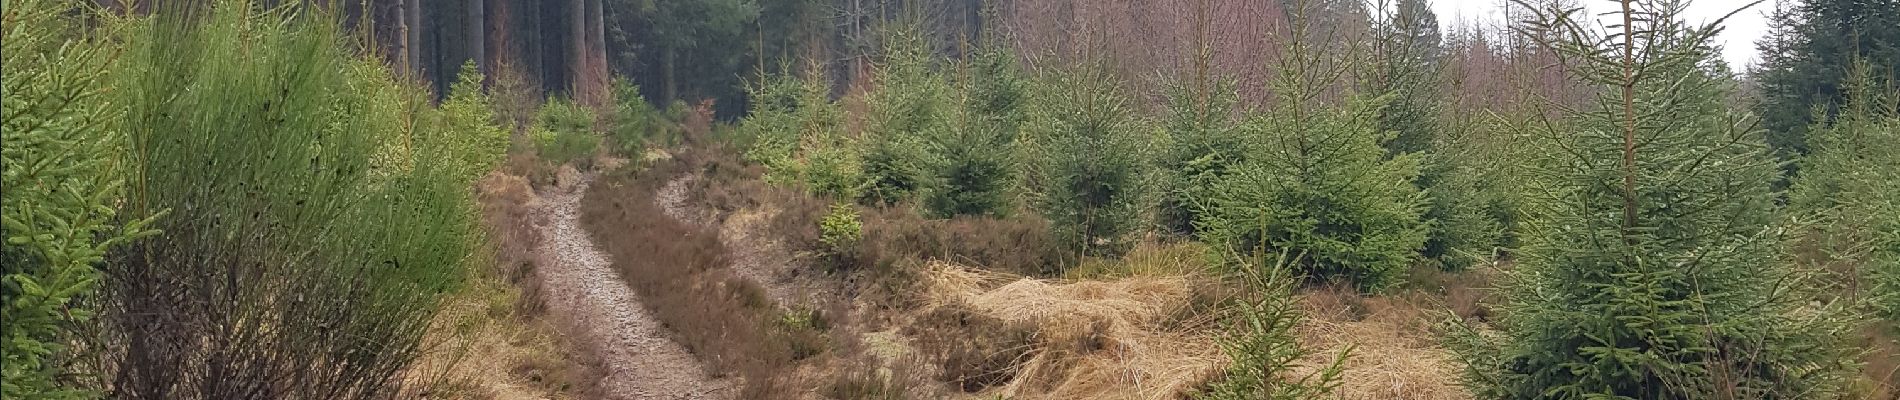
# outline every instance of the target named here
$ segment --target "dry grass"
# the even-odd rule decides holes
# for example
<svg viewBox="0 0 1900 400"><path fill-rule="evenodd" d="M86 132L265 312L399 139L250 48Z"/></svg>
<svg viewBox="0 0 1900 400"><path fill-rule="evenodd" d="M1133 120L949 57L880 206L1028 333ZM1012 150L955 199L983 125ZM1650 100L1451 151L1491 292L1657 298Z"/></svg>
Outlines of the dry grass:
<svg viewBox="0 0 1900 400"><path fill-rule="evenodd" d="M410 373L420 381L434 383L422 395L431 398L529 400L536 399L576 399L593 397L593 383L600 378L598 361L581 352L543 320L517 314L515 305L520 292L491 277L474 281L473 285L449 299L432 322L424 340L425 354Z"/></svg>
<svg viewBox="0 0 1900 400"><path fill-rule="evenodd" d="M535 211L540 202L526 178L495 172L476 183L477 198L490 249L473 265L489 265L488 269L469 269L465 288L447 298L425 334L423 357L411 371L409 378L427 385L421 395L433 398L514 399L558 399L591 397L600 371L597 360L583 352L543 319L538 280L532 278L540 235L535 226L540 217Z"/></svg>
<svg viewBox="0 0 1900 400"><path fill-rule="evenodd" d="M1142 277L1103 281L1062 281L1021 278L1009 274L976 270L942 262L932 262L925 274L928 304L919 320L929 321L933 315L968 313L966 320L993 320L992 324L1032 331L1031 338L1011 366L997 367L1011 378L985 387L983 393L1011 397L1058 399L1161 399L1181 397L1223 367L1224 359L1206 332L1166 329L1169 319L1192 302L1191 279L1184 277ZM946 351L921 342L919 348L943 364Z"/></svg>
<svg viewBox="0 0 1900 400"><path fill-rule="evenodd" d="M1443 298L1425 292L1412 291L1386 296L1364 297L1351 288L1334 285L1310 289L1301 295L1301 306L1308 316L1297 330L1300 343L1312 350L1307 369L1326 361L1348 346L1352 346L1351 356L1346 362L1341 386L1336 392L1339 398L1348 400L1401 399L1419 400L1470 399L1470 394L1457 385L1458 367L1449 351L1439 346L1430 328L1443 314Z"/></svg>
<svg viewBox="0 0 1900 400"><path fill-rule="evenodd" d="M948 219L925 219L910 207L893 207L866 212L864 234L856 267L877 270L887 270L907 261L932 259L953 261L992 270L1028 276L1048 276L1056 273L1063 261L1062 251L1050 235L1047 222L1038 217L1027 215L1005 218L982 216L960 216Z"/></svg>
<svg viewBox="0 0 1900 400"><path fill-rule="evenodd" d="M1068 279L1098 279L1109 278L1182 276L1207 273L1209 263L1207 258L1208 250L1206 246L1197 242L1176 242L1168 243L1144 241L1138 244L1120 259L1085 259L1075 267L1064 271L1064 277Z"/></svg>

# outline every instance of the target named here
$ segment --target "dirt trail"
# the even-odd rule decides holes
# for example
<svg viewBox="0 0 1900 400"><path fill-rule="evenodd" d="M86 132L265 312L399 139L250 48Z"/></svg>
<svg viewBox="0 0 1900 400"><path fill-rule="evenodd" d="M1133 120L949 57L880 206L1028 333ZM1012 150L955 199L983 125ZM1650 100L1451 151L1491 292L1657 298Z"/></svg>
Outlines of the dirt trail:
<svg viewBox="0 0 1900 400"><path fill-rule="evenodd" d="M685 347L669 339L664 327L641 305L639 297L615 272L607 255L596 249L590 236L579 224L579 202L594 177L588 174L566 193L557 188L543 194L546 225L541 226L544 238L540 252L544 262L536 271L547 290L547 305L555 315L565 316L585 342L591 344L602 361L605 376L600 386L606 399L723 399L733 397L733 381L708 377L703 366Z"/></svg>

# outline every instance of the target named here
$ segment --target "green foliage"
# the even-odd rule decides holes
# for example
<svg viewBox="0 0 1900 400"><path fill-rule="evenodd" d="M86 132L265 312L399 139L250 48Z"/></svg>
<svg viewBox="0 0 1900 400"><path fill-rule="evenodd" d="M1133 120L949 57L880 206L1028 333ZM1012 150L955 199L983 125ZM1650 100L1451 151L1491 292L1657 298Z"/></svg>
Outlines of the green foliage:
<svg viewBox="0 0 1900 400"><path fill-rule="evenodd" d="M401 85L381 62L355 57L331 17L319 9L297 5L266 7L242 1L219 1L188 14L166 7L117 40L130 46L114 67L124 116L119 125L128 132L130 180L122 216L137 220L171 212L154 224L166 233L112 251L107 304L111 323L104 347L116 351L106 363L116 366L115 395L138 398L381 398L397 392L401 374L421 352L421 338L444 293L457 289L477 242L469 172L499 150L476 148L487 140L455 128L494 123L487 113L444 111L443 118L478 118L474 121L438 122L417 111L429 107L423 91ZM411 136L436 133L452 139Z"/></svg>
<svg viewBox="0 0 1900 400"><path fill-rule="evenodd" d="M1386 160L1374 119L1380 101L1359 99L1339 110L1317 110L1306 113L1283 112L1254 118L1246 127L1253 132L1246 162L1231 168L1217 183L1197 224L1207 240L1251 252L1262 246L1306 253L1306 257L1296 265L1301 273L1317 278L1350 280L1364 290L1379 290L1397 284L1425 237L1419 218L1422 193L1410 183L1418 168L1414 157L1404 156Z"/></svg>
<svg viewBox="0 0 1900 400"><path fill-rule="evenodd" d="M854 206L848 202L839 202L832 205L829 212L820 220L820 241L830 255L837 257L847 257L856 253L856 248L863 236L863 225L860 215Z"/></svg>
<svg viewBox="0 0 1900 400"><path fill-rule="evenodd" d="M664 116L641 96L639 87L624 77L617 76L612 80L611 93L615 101L614 111L610 118L610 128L607 133L614 143L616 151L620 154L632 157L638 157L641 151L649 146L668 147L676 144L679 138L676 133L670 129L671 121L666 121Z"/></svg>
<svg viewBox="0 0 1900 400"><path fill-rule="evenodd" d="M1344 363L1352 350L1350 346L1324 365L1303 375L1295 376L1295 369L1311 352L1299 345L1294 330L1304 317L1293 292L1297 280L1289 276L1288 258L1284 252L1273 265L1257 265L1239 269L1254 293L1235 300L1233 309L1225 322L1227 334L1220 339L1221 348L1232 360L1225 373L1193 396L1198 400L1252 400L1256 399L1295 400L1327 398L1342 382ZM1265 257L1254 257L1255 261L1263 261Z"/></svg>
<svg viewBox="0 0 1900 400"><path fill-rule="evenodd" d="M1750 73L1757 77L1761 94L1755 108L1766 130L1768 144L1785 160L1792 160L1809 152L1808 127L1826 125L1856 94L1848 91L1855 62L1869 63L1868 77L1874 87L1885 87L1900 81L1900 4L1900 2L1845 0L1796 0L1780 4L1771 19L1772 31L1759 45L1762 62Z"/></svg>
<svg viewBox="0 0 1900 400"><path fill-rule="evenodd" d="M541 107L538 126L531 130L540 159L556 166L574 162L586 162L597 150L601 139L594 131L596 117L593 111L585 106L563 98L552 97Z"/></svg>
<svg viewBox="0 0 1900 400"><path fill-rule="evenodd" d="M1344 89L1344 70L1331 66L1353 66L1354 51L1316 51L1307 40L1293 40L1287 44L1271 85L1278 104L1270 110L1250 116L1242 128L1244 155L1221 171L1200 205L1195 223L1203 239L1219 247L1233 247L1238 255L1276 249L1303 254L1296 271L1310 278L1351 281L1363 290L1376 291L1397 284L1426 237L1419 217L1423 194L1413 184L1419 168L1416 154L1399 154L1388 157L1382 145L1392 134L1380 129L1380 117L1392 96L1370 97L1348 93L1343 104L1328 104L1323 94ZM1309 20L1295 18L1294 37L1307 37Z"/></svg>
<svg viewBox="0 0 1900 400"><path fill-rule="evenodd" d="M1900 145L1900 94L1882 93L1864 73L1852 81L1854 92L1867 93L1850 101L1832 123L1819 123L1807 130L1812 152L1803 161L1802 174L1793 187L1791 205L1796 209L1817 214L1823 222L1812 235L1815 246L1832 258L1865 263L1870 278L1878 283L1876 303L1887 318L1900 320L1900 157L1893 153Z"/></svg>
<svg viewBox="0 0 1900 400"><path fill-rule="evenodd" d="M932 58L919 27L901 25L889 29L884 39L883 54L876 69L878 87L866 97L870 110L864 168L869 187L864 195L866 201L889 205L910 200L935 185L933 167L938 163L931 148L939 138L951 135L950 114L955 112L949 82L932 68Z"/></svg>
<svg viewBox="0 0 1900 400"><path fill-rule="evenodd" d="M935 160L933 186L926 191L925 203L934 214L947 217L959 215L1002 215L1007 213L1010 205L1008 192L1015 181L1019 167L1008 149L1014 146L1023 119L1022 104L1024 82L1015 65L1015 56L1006 49L983 49L961 67L956 85L959 106L949 109L944 131L936 137L931 147Z"/></svg>
<svg viewBox="0 0 1900 400"><path fill-rule="evenodd" d="M494 102L483 90L481 84L482 77L473 62L464 64L449 96L432 116L440 121L426 121L415 128L415 149L419 150L416 158L444 164L442 168L459 180L473 181L486 174L502 161L510 142L510 132L498 123L498 118L493 114Z"/></svg>
<svg viewBox="0 0 1900 400"><path fill-rule="evenodd" d="M1233 116L1238 99L1234 80L1199 77L1188 82L1171 86L1167 114L1164 124L1169 141L1160 163L1161 170L1169 172L1168 191L1161 203L1159 214L1163 226L1180 233L1198 233L1194 222L1198 219L1206 201L1214 196L1216 184L1224 179L1233 167L1245 162L1247 156L1244 132Z"/></svg>
<svg viewBox="0 0 1900 400"><path fill-rule="evenodd" d="M114 246L156 233L143 228L151 219L115 220L125 177L116 159L122 155L124 134L111 124L120 115L107 99L105 67L115 50L110 42L93 39L68 29L82 23L73 13L83 9L63 2L39 0L7 0L0 8L0 36L5 37L1 99L5 110L0 117L0 185L6 188L0 202L0 316L0 398L89 398L101 395L98 366L85 362L94 358L96 295L102 276L96 266Z"/></svg>
<svg viewBox="0 0 1900 400"><path fill-rule="evenodd" d="M1771 187L1777 168L1748 117L1729 113L1722 102L1732 84L1727 76L1706 66L1714 60L1708 42L1715 27L1686 28L1679 21L1681 3L1636 3L1640 16L1633 35L1605 39L1554 35L1548 44L1575 60L1568 67L1600 88L1594 107L1570 114L1564 129L1540 131L1557 150L1545 153L1536 170L1549 185L1531 205L1535 216L1520 262L1510 273L1498 334L1468 329L1454 340L1468 366L1466 380L1480 398L1618 398L1622 399L1779 398L1832 398L1854 358L1844 346L1849 324L1838 304L1810 303L1809 274L1790 267L1779 255L1780 235ZM1588 32L1574 25L1589 18L1567 12L1539 15L1534 32ZM1634 48L1642 53L1626 60L1624 51Z"/></svg>
<svg viewBox="0 0 1900 400"><path fill-rule="evenodd" d="M1500 257L1501 249L1512 247L1515 243L1523 194L1539 191L1523 171L1524 160L1533 159L1534 147L1519 137L1519 129L1500 117L1486 116L1480 121L1447 118L1426 159L1418 184L1425 189L1428 203L1423 216L1430 226L1422 255L1437 262L1445 270L1459 270Z"/></svg>
<svg viewBox="0 0 1900 400"><path fill-rule="evenodd" d="M1437 129L1438 102L1441 97L1437 80L1441 75L1439 61L1443 51L1437 19L1425 0L1397 0L1396 12L1379 26L1376 39L1378 62L1376 75L1373 81L1374 91L1391 95L1392 99L1379 115L1380 129L1395 133L1395 137L1383 143L1390 153L1413 153L1431 150Z"/></svg>
<svg viewBox="0 0 1900 400"><path fill-rule="evenodd" d="M739 128L754 141L746 153L746 158L765 167L765 181L785 185L804 185L816 192L853 200L863 189L858 153L854 141L841 133L843 121L842 111L828 98L828 91L822 82L816 79L791 76L774 76L755 87L752 94L754 108Z"/></svg>
<svg viewBox="0 0 1900 400"><path fill-rule="evenodd" d="M1127 248L1128 234L1140 227L1155 197L1150 155L1154 146L1147 131L1132 116L1132 108L1104 67L1083 66L1045 75L1037 82L1022 134L1026 178L1034 207L1049 220L1059 243L1076 248L1079 256L1114 256Z"/></svg>

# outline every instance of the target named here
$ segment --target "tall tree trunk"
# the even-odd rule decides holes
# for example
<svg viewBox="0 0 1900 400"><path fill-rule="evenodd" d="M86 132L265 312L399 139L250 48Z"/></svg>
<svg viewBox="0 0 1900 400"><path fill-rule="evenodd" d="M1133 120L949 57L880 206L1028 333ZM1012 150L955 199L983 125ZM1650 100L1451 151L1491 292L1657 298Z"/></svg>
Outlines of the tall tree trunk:
<svg viewBox="0 0 1900 400"><path fill-rule="evenodd" d="M604 35L604 13L602 0L585 0L587 4L587 25L586 39L589 71L587 96L592 103L598 106L605 99L604 92L607 81L607 72Z"/></svg>
<svg viewBox="0 0 1900 400"><path fill-rule="evenodd" d="M675 66L676 52L676 48L668 47L663 50L662 60L663 88L663 92L660 104L669 104L676 99L677 93L677 82Z"/></svg>
<svg viewBox="0 0 1900 400"><path fill-rule="evenodd" d="M485 76L489 73L489 65L485 56L486 42L486 31L484 27L485 14L484 9L484 0L467 0L468 12L468 34L470 58L477 66L477 70Z"/></svg>
<svg viewBox="0 0 1900 400"><path fill-rule="evenodd" d="M395 33L397 37L392 40L394 44L392 51L392 61L396 66L396 76L407 76L412 68L413 63L410 53L410 41L409 36L410 28L408 16L408 5L420 0L398 0L394 11Z"/></svg>
<svg viewBox="0 0 1900 400"><path fill-rule="evenodd" d="M405 66L413 77L421 77L423 68L420 56L422 49L421 31L423 30L422 21L421 0L405 0L404 6L407 10L403 13L406 29L404 33L407 44L403 47L407 50Z"/></svg>
<svg viewBox="0 0 1900 400"><path fill-rule="evenodd" d="M570 0L569 5L568 34L569 53L569 76L570 96L578 98L582 95L586 88L587 50L587 0Z"/></svg>

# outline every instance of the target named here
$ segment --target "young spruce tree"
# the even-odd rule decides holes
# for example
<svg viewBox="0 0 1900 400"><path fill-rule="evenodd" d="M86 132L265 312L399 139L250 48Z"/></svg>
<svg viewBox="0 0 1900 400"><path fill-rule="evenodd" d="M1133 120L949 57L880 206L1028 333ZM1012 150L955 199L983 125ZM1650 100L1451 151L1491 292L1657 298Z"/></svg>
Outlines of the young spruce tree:
<svg viewBox="0 0 1900 400"><path fill-rule="evenodd" d="M961 106L949 109L944 132L932 138L930 149L936 156L934 185L926 193L925 203L934 214L941 216L968 215L1000 215L1008 212L1010 184L1014 182L1017 166L1012 154L1002 150L1013 147L1021 121L1022 82L1017 71L1015 56L1002 46L993 46L981 50L972 58L963 62L958 69L954 102Z"/></svg>
<svg viewBox="0 0 1900 400"><path fill-rule="evenodd" d="M1225 177L1231 168L1245 159L1244 137L1234 115L1239 101L1234 78L1220 76L1214 71L1211 29L1214 10L1209 0L1194 3L1192 28L1195 36L1190 44L1194 50L1188 69L1178 81L1168 86L1167 112L1163 124L1169 142L1159 158L1159 165L1165 173L1167 192L1163 194L1157 216L1162 227L1179 234L1198 234L1195 224L1205 200L1212 197L1215 184Z"/></svg>
<svg viewBox="0 0 1900 400"><path fill-rule="evenodd" d="M1900 156L1893 151L1900 148L1900 94L1868 77L1870 66L1863 64L1849 81L1849 99L1832 122L1822 121L1807 129L1807 142L1811 151L1802 163L1802 173L1794 185L1790 203L1794 208L1814 213L1821 221L1809 235L1807 245L1814 246L1829 257L1865 266L1847 279L1870 278L1875 284L1870 292L1851 290L1844 294L1851 298L1871 297L1880 312L1891 320L1900 321Z"/></svg>
<svg viewBox="0 0 1900 400"><path fill-rule="evenodd" d="M935 185L932 166L937 164L930 143L950 134L949 117L954 111L947 80L933 69L933 58L920 26L900 23L889 28L883 37L882 54L876 67L875 82L877 87L866 97L870 107L870 127L864 139L863 168L868 183L863 196L866 202L886 205L907 201Z"/></svg>
<svg viewBox="0 0 1900 400"><path fill-rule="evenodd" d="M1349 280L1365 290L1376 290L1396 284L1425 238L1419 218L1422 194L1412 183L1418 168L1415 155L1400 154L1389 158L1381 144L1391 133L1379 130L1377 117L1387 98L1350 95L1343 105L1327 104L1326 96L1341 84L1344 70L1320 66L1350 64L1356 51L1320 51L1302 39L1288 42L1274 85L1277 102L1270 112L1252 117L1243 129L1249 130L1245 159L1221 177L1196 223L1208 241L1230 248L1230 254L1253 254L1262 246L1305 255L1295 263L1301 273L1312 278ZM1295 19L1293 37L1305 37L1307 21Z"/></svg>
<svg viewBox="0 0 1900 400"><path fill-rule="evenodd" d="M1059 240L1075 248L1080 256L1113 256L1126 248L1128 234L1141 225L1151 200L1152 174L1148 156L1152 143L1132 114L1131 106L1110 73L1098 63L1090 62L1048 73L1037 82L1023 135L1027 177L1035 209L1050 220Z"/></svg>
<svg viewBox="0 0 1900 400"><path fill-rule="evenodd" d="M1680 1L1624 1L1615 6L1620 15L1607 36L1592 35L1580 10L1540 10L1530 29L1549 34L1543 44L1565 55L1569 69L1600 88L1596 102L1569 115L1569 130L1542 132L1554 148L1538 166L1550 189L1532 207L1536 220L1519 264L1511 273L1499 336L1466 331L1453 342L1468 366L1467 380L1480 398L1539 399L1828 399L1852 357L1840 345L1844 326L1835 308L1809 304L1802 290L1806 276L1781 261L1772 183L1778 168L1749 117L1727 110L1722 100L1733 83L1709 63L1717 62L1708 41L1719 29L1719 22L1689 28L1677 20L1684 7Z"/></svg>

